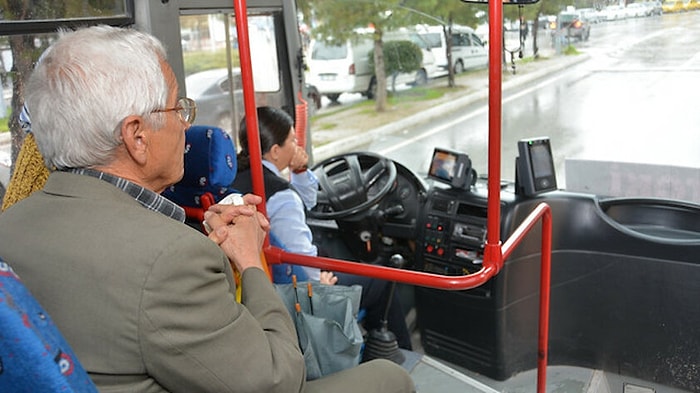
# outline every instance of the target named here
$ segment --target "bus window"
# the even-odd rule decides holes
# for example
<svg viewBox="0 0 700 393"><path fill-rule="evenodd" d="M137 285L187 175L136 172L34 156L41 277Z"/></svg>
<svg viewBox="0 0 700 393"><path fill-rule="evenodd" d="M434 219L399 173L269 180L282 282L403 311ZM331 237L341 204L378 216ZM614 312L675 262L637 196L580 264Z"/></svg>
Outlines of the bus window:
<svg viewBox="0 0 700 393"><path fill-rule="evenodd" d="M244 108L237 35L235 21L232 13L216 12L180 15L181 41L185 74L185 86L186 94L197 102L198 112L195 124L219 126L235 137L239 123L244 114ZM271 13L249 15L249 33L254 83L258 104L272 100L281 88L278 51L275 28L275 16Z"/></svg>
<svg viewBox="0 0 700 393"><path fill-rule="evenodd" d="M64 8L47 6L44 7L9 3L3 4L2 15L2 23L21 21L39 21L50 22L53 26L57 22L59 18L63 18L75 20L81 18L102 18L125 17L130 16L132 6L131 1L125 0L106 0L102 1L96 1L86 2L80 6Z"/></svg>

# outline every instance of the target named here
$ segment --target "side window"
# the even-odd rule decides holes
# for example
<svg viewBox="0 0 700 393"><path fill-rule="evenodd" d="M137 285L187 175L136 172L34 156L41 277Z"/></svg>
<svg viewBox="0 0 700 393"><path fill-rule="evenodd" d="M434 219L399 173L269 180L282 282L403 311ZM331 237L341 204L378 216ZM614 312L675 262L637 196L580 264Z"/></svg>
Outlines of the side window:
<svg viewBox="0 0 700 393"><path fill-rule="evenodd" d="M471 39L471 41L473 44L473 46L481 46L483 47L484 45L480 38L475 34L471 33L470 35Z"/></svg>
<svg viewBox="0 0 700 393"><path fill-rule="evenodd" d="M185 14L180 16L180 27L185 75L185 88L188 96L196 101L198 109L195 124L219 126L235 137L240 120L244 117L244 108L237 34L234 15L230 12L211 12L206 10L199 14ZM281 79L276 36L274 13L261 13L248 16L248 28L250 43L252 69L257 102L265 103L265 94L275 94L281 90ZM229 78L233 76L233 84Z"/></svg>
<svg viewBox="0 0 700 393"><path fill-rule="evenodd" d="M427 41L422 37L418 34L412 33L410 36L410 40L422 49L426 50L430 49L430 47Z"/></svg>
<svg viewBox="0 0 700 393"><path fill-rule="evenodd" d="M441 37L443 33L428 33L424 34L421 34L421 37L429 44L430 48L438 48L442 47L441 41Z"/></svg>
<svg viewBox="0 0 700 393"><path fill-rule="evenodd" d="M242 80L240 74L234 74L233 83L234 90L242 90Z"/></svg>
<svg viewBox="0 0 700 393"><path fill-rule="evenodd" d="M227 77L226 79L222 81L219 85L220 90L223 94L224 93L230 94L231 90L231 84L229 79ZM234 86L234 92L236 88Z"/></svg>
<svg viewBox="0 0 700 393"><path fill-rule="evenodd" d="M468 36L463 33L460 33L455 35L456 40L455 45L458 46L468 46L470 45L469 41Z"/></svg>

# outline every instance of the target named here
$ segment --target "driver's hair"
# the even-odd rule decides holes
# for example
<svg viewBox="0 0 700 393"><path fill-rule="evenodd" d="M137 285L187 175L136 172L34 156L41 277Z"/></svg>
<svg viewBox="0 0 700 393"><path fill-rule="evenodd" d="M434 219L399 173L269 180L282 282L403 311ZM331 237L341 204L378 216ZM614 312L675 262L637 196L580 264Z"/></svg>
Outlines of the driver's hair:
<svg viewBox="0 0 700 393"><path fill-rule="evenodd" d="M294 120L288 113L281 109L268 106L257 107L258 124L261 154L263 155L270 151L275 144L283 146L289 135L290 130L294 125ZM239 139L241 150L238 154L238 166L239 170L244 170L250 168L250 159L246 120L244 116L240 123L239 132Z"/></svg>

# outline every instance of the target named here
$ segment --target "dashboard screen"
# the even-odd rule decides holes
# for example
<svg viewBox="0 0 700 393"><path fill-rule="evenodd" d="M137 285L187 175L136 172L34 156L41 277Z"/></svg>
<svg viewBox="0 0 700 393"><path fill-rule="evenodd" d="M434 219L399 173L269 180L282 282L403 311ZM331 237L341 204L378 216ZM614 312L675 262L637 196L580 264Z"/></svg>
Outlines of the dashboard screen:
<svg viewBox="0 0 700 393"><path fill-rule="evenodd" d="M428 174L431 178L448 183L451 183L455 174L455 169L457 162L457 156L455 153L440 149L435 149L431 162Z"/></svg>

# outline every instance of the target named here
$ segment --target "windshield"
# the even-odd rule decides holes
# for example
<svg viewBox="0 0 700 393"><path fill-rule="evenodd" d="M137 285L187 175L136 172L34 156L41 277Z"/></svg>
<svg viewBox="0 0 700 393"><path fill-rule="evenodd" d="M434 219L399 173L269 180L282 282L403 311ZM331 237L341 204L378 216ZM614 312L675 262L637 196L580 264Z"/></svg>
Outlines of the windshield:
<svg viewBox="0 0 700 393"><path fill-rule="evenodd" d="M551 138L558 188L610 196L667 197L698 202L700 198L700 112L696 110L695 92L700 88L700 43L690 39L700 33L695 12L661 13L659 5L649 1L649 9L640 17L617 16L609 17L600 10L593 15L598 23L587 24L578 29L551 29L544 23L551 15L526 18L521 29L517 21L509 24L504 33L502 148L501 176L504 181L514 181L518 140L545 136ZM455 87L450 87L447 73L430 78L426 85L411 83L393 87L388 83L388 104L381 112L362 90L322 95L322 107L311 120L314 154L317 160L345 151L367 150L389 156L423 176L427 174L433 149L437 146L467 153L480 178L491 176L488 172L488 76L485 65L468 67L469 56L455 50L452 55L453 68L456 64ZM576 11L559 14L560 25L571 22L580 15ZM422 34L430 42L431 35Z"/></svg>
<svg viewBox="0 0 700 393"><path fill-rule="evenodd" d="M312 51L311 58L315 60L332 60L343 59L347 57L347 52L348 50L347 45L337 45L327 44L321 41L317 41L314 45Z"/></svg>
<svg viewBox="0 0 700 393"><path fill-rule="evenodd" d="M576 20L580 19L579 15L577 14L561 14L560 13L559 18L562 23L569 23Z"/></svg>
<svg viewBox="0 0 700 393"><path fill-rule="evenodd" d="M467 154L480 179L498 175L506 182L514 182L518 141L525 138L550 137L558 188L617 196L655 196L700 201L700 114L695 96L700 89L700 52L698 10L681 6L662 8L659 2L643 2L644 7L585 7L587 23L571 28L563 28L581 14L578 8L523 7L521 21L516 7L505 7L502 65L503 93L501 174L488 174L488 29L486 7L463 4L454 23L453 35L450 65L443 40L440 9L415 12L395 10L382 22L369 18L343 21L334 26L320 8L314 19L300 16L298 30L278 31L280 14L262 8L249 17L254 84L259 105L289 106L289 101L302 97L307 107L307 141L313 162L348 151L366 150L388 156L425 178L434 147L446 148ZM243 112L243 98L237 77L234 98L226 81L227 69L239 76L238 40L232 9L184 10L179 17L180 35L165 43L181 60L174 63L184 93L198 100L197 122L219 125L234 134ZM21 108L23 95L16 80L28 75L35 60L56 34L38 31L21 40L12 40L18 30L9 8L0 26L5 29L0 38L1 69L4 94L0 104L0 129L6 136L0 162L11 163L10 131L13 108ZM377 80L372 39L356 40L356 32L375 34L381 28L383 44L393 49L384 53L386 80ZM99 22L106 15L134 18L122 1L115 1L99 10L91 8L82 10ZM299 51L278 45L291 37L300 41ZM0 181L6 186L11 166L0 164ZM284 90L301 80L305 85L303 98L298 91ZM412 46L396 46L397 39L428 50L408 51ZM323 37L350 44L329 45ZM202 101L205 91L218 93ZM380 81L386 94L379 98ZM560 18L556 27L547 22ZM291 70L299 64L303 70Z"/></svg>
<svg viewBox="0 0 700 393"><path fill-rule="evenodd" d="M425 33L421 34L421 36L428 44L431 48L438 48L442 46L441 43L443 33L439 33L435 32L437 33Z"/></svg>

